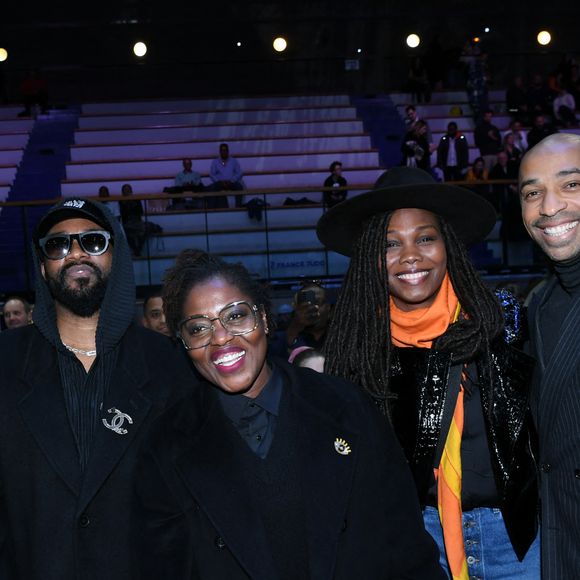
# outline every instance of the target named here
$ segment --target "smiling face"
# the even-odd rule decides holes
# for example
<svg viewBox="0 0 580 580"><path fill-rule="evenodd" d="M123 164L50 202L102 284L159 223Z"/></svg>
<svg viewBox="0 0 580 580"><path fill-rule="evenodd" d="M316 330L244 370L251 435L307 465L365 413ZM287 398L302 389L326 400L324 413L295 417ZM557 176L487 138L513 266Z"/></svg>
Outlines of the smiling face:
<svg viewBox="0 0 580 580"><path fill-rule="evenodd" d="M17 299L10 299L5 304L3 310L4 321L8 329L16 328L28 325L31 321L31 312L27 311L26 307L22 301Z"/></svg>
<svg viewBox="0 0 580 580"><path fill-rule="evenodd" d="M387 232L387 252L386 259L388 275L389 292L398 308L404 311L411 311L416 309L429 307L434 301L445 277L447 266L447 258L445 245L436 215L426 210L412 208L396 210L390 219Z"/></svg>
<svg viewBox="0 0 580 580"><path fill-rule="evenodd" d="M187 351L194 365L204 378L222 390L231 393L238 393L254 398L260 393L269 380L271 372L266 362L267 340L265 315L258 311L258 327L247 334L233 336L226 331L218 319L212 322L215 328L209 346ZM184 319L193 315L205 315L211 319L216 318L224 307L234 302L243 301L253 304L252 298L242 293L240 289L221 278L217 277L194 286L185 301L182 314Z"/></svg>
<svg viewBox="0 0 580 580"><path fill-rule="evenodd" d="M565 261L580 255L580 137L567 137L555 135L541 143L525 156L520 167L520 197L522 209L522 216L526 229L532 238L553 261Z"/></svg>

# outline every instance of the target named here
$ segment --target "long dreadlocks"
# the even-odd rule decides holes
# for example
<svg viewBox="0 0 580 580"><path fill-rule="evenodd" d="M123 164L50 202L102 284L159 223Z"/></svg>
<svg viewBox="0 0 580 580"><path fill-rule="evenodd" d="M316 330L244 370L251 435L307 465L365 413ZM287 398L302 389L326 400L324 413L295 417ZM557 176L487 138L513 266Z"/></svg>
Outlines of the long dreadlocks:
<svg viewBox="0 0 580 580"><path fill-rule="evenodd" d="M391 395L389 388L389 372L392 354L389 307L388 275L386 263L387 243L386 233L392 212L372 216L367 222L357 243L336 304L324 347L325 361L325 372L343 377L361 386L375 399L383 412L388 414L388 403ZM501 307L491 291L484 284L473 265L464 246L444 219L439 218L442 235L445 243L449 276L462 308L463 317L434 342L432 348L451 353L453 362L468 362L481 355L488 355L490 343L503 331L503 317Z"/></svg>

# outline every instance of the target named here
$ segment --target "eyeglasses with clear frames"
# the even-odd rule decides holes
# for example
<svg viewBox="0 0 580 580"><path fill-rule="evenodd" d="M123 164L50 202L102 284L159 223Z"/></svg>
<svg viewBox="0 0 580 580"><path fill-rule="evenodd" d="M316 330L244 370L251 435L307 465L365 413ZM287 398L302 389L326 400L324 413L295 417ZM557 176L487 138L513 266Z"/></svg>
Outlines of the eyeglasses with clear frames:
<svg viewBox="0 0 580 580"><path fill-rule="evenodd" d="M236 301L225 306L215 318L210 318L206 315L193 315L183 320L179 325L178 335L187 351L207 347L211 342L215 329L214 322L218 320L222 326L230 335L235 336L247 334L255 330L259 324L258 313L258 307L245 301Z"/></svg>

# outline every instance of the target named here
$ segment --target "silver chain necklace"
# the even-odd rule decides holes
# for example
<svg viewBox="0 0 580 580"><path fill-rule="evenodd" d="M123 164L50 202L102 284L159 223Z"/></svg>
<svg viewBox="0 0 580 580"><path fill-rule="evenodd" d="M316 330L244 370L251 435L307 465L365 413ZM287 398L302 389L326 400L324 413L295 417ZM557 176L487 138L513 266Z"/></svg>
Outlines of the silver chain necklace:
<svg viewBox="0 0 580 580"><path fill-rule="evenodd" d="M95 350L85 350L76 348L69 345L63 342L63 344L67 350L76 354L84 355L85 356L92 357L96 356L97 352L95 348Z"/></svg>

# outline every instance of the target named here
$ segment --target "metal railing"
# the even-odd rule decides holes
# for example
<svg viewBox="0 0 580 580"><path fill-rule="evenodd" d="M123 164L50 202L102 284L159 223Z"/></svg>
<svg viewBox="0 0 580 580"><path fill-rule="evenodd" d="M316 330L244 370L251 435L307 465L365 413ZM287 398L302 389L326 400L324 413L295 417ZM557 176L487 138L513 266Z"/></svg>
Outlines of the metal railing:
<svg viewBox="0 0 580 580"><path fill-rule="evenodd" d="M281 254L290 254L292 250L281 251L273 241L274 234L286 231L297 236L304 232L314 232L317 219L327 208L320 201L323 191L336 191L340 188L297 187L220 192L187 192L176 194L133 194L129 199L143 201L145 221L162 221L161 216L186 216L184 228L165 229L158 237L165 240L180 237L195 239L198 248L203 238L203 249L242 260L251 255L261 255L268 266L256 274L260 279L277 280L286 278L283 273L273 272L270 266L276 263L272 258ZM0 236L0 291L33 291L33 272L30 240L37 221L48 208L62 198L45 200L0 202L0 217L5 231ZM514 180L472 182L453 182L478 191L491 198L496 195L498 203L498 226L487 240L487 246L493 248L494 259L488 261L475 257L476 266L483 274L504 273L529 273L545 271L545 264L530 239L513 240L506 225L505 198L509 193L508 188L501 192L498 187L514 185ZM247 200L259 199L262 218L259 223L249 223L241 219L227 227L227 220L219 221L224 216L249 211L248 206L217 209L208 208L208 200L225 195L232 199L242 196ZM170 251L159 252L149 243L145 243L143 256L135 259L142 273L138 284L153 285L158 283L158 270L173 259L178 252L172 255ZM329 278L340 278L344 271L331 268L328 251L318 244L318 247L295 249L296 255L317 251L323 255L324 265L316 264L316 272L304 273ZM256 246L252 252L239 249L235 239L239 235L251 232L264 234L263 243ZM312 208L310 218L302 223L298 220L292 220L287 223L273 213L287 210ZM199 200L201 207L174 211L169 204L183 198ZM228 234L232 237L232 245L216 252L211 241ZM343 187L353 196L372 189L372 184ZM128 197L111 195L106 201L126 202ZM105 201L95 196L86 196L91 200ZM300 199L306 199L312 203L300 204ZM283 205L289 199L294 199L295 203ZM295 273L289 278L297 278ZM313 201L309 197L318 197Z"/></svg>

